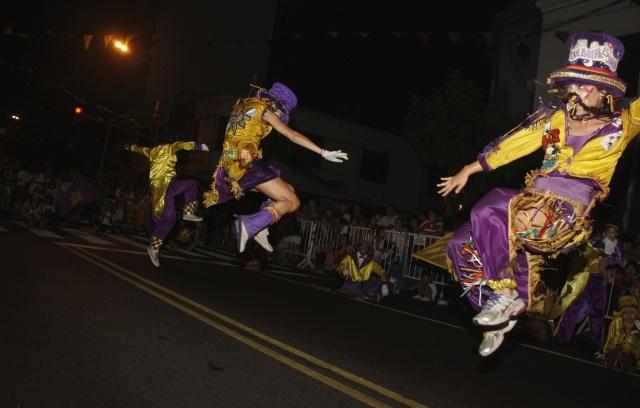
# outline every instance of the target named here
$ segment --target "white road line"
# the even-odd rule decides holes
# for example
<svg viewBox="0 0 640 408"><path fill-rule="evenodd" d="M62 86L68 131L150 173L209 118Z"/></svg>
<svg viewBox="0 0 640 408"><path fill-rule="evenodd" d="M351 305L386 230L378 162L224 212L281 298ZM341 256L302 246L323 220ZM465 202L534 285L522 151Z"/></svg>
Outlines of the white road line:
<svg viewBox="0 0 640 408"><path fill-rule="evenodd" d="M60 239L64 239L65 238L49 230L31 228L27 228L29 231L38 236L48 238Z"/></svg>
<svg viewBox="0 0 640 408"><path fill-rule="evenodd" d="M217 253L212 251L206 250L199 248L197 248L193 250L199 253L225 260L232 260L236 258L228 255Z"/></svg>
<svg viewBox="0 0 640 408"><path fill-rule="evenodd" d="M170 250L185 254L191 256L196 256L202 258L206 258L206 256L201 254L196 253L187 251L183 249L169 247L168 250Z"/></svg>
<svg viewBox="0 0 640 408"><path fill-rule="evenodd" d="M138 248L146 250L148 246L132 240L122 236L113 235L112 238L113 238L119 241L135 247Z"/></svg>
<svg viewBox="0 0 640 408"><path fill-rule="evenodd" d="M77 229L69 228L61 228L61 229L70 233L82 239L92 243L104 245L114 245L114 244L110 242L89 234L83 231Z"/></svg>

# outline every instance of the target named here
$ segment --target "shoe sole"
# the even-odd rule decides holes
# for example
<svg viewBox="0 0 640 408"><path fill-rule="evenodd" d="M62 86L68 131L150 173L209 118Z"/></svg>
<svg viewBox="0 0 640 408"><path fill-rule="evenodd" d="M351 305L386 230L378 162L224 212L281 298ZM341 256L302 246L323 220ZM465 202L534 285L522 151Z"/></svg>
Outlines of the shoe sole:
<svg viewBox="0 0 640 408"><path fill-rule="evenodd" d="M519 315L525 312L526 310L526 305L524 305L524 306L517 310L516 312L509 315L503 319L502 320L494 321L487 323L479 322L475 317L472 319L473 323L477 326L489 327L493 326L497 326L514 319L517 319Z"/></svg>
<svg viewBox="0 0 640 408"><path fill-rule="evenodd" d="M243 253L246 248L246 243L248 240L248 234L245 227L240 218L238 218L236 222L236 229L238 233L238 249L239 253ZM245 237L244 239L242 238Z"/></svg>
<svg viewBox="0 0 640 408"><path fill-rule="evenodd" d="M159 268L160 264L158 259L157 263L155 262L154 261L153 257L149 248L147 248L147 252L150 260L154 267Z"/></svg>
<svg viewBox="0 0 640 408"><path fill-rule="evenodd" d="M507 325L503 329L499 329L500 333L500 339L498 342L497 346L492 350L487 352L483 352L483 351L479 349L478 351L481 356L486 357L492 354L497 350L498 350L503 343L504 341L504 335L512 330L515 326L517 322L516 320L510 320Z"/></svg>
<svg viewBox="0 0 640 408"><path fill-rule="evenodd" d="M265 242L261 239L256 239L254 236L254 241L259 244L262 248L269 252L273 252L274 250L272 246L270 245L268 241L266 242Z"/></svg>

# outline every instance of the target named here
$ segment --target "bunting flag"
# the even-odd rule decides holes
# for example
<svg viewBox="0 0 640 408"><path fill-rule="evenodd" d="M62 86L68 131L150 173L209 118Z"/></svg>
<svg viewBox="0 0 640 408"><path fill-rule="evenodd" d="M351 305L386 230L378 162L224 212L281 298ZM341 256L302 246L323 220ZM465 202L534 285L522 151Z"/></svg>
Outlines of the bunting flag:
<svg viewBox="0 0 640 408"><path fill-rule="evenodd" d="M253 42L262 44L270 39L262 38L251 39L243 38L220 38L210 34L196 36L174 35L167 36L154 33L151 38L152 45L163 43L172 43L177 46L181 46L187 43L192 44L199 44L209 48L219 42L240 44L241 45ZM43 34L21 32L16 34L11 25L2 30L3 35L12 36L24 39L40 36L62 36L68 39L76 39L82 36L85 52L91 46L94 36L103 37L104 48L108 47L119 37L124 43L128 43L140 34L119 35L87 33L83 34L69 33L56 33L47 28ZM344 32L332 30L324 33L329 39L349 38L354 35L364 40L368 40L372 34L377 34L374 38L379 38L382 33L366 32ZM408 34L417 35L424 47L432 34L428 32L385 32L389 37L399 39ZM463 32L445 32L449 39L454 45L458 45ZM289 32L285 36L298 40L304 39L309 34L304 32ZM475 32L489 44L494 34L490 32ZM555 35L562 40L565 32L559 32Z"/></svg>
<svg viewBox="0 0 640 408"><path fill-rule="evenodd" d="M84 44L84 50L87 51L89 47L93 37L94 36L90 34L86 34L83 36Z"/></svg>
<svg viewBox="0 0 640 408"><path fill-rule="evenodd" d="M104 35L104 47L107 48L113 39L113 35Z"/></svg>

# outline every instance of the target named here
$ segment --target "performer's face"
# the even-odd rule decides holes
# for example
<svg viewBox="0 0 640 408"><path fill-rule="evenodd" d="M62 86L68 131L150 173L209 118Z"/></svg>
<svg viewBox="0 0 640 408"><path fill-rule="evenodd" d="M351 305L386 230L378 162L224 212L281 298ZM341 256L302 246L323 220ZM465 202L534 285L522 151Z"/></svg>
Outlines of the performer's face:
<svg viewBox="0 0 640 408"><path fill-rule="evenodd" d="M599 90L596 86L587 84L570 84L567 88L568 93L574 93L578 95L582 101L584 105L591 107L599 107L602 103L602 99L605 94L603 91Z"/></svg>

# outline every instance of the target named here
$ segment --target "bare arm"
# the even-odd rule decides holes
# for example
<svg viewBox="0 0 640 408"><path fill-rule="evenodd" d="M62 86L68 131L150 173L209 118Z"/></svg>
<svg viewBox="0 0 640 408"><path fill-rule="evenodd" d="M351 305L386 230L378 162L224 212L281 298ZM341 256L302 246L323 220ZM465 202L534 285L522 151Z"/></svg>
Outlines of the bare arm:
<svg viewBox="0 0 640 408"><path fill-rule="evenodd" d="M484 171L479 161L475 161L465 166L456 174L453 176L440 178L444 181L436 185L442 188L437 192L443 196L447 196L450 192L454 191L456 194L460 192L466 184L470 175Z"/></svg>
<svg viewBox="0 0 640 408"><path fill-rule="evenodd" d="M323 150L307 137L299 132L292 129L280 120L278 116L267 109L263 114L263 119L284 136L294 143L299 145L318 154L322 154Z"/></svg>

